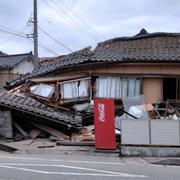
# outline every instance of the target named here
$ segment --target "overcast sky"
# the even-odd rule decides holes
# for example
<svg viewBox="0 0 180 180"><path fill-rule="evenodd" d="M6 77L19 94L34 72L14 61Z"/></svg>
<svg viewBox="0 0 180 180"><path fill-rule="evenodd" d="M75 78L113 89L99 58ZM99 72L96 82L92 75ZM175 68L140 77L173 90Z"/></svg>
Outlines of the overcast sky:
<svg viewBox="0 0 180 180"><path fill-rule="evenodd" d="M180 1L176 0L172 1L173 0L38 0L38 15L39 37L39 55L40 57L61 55L69 53L70 50L75 51L90 46L94 48L97 43L111 38L125 36L131 36L137 34L141 28L145 28L149 32L180 32ZM31 39L26 38L26 34L31 34L33 28L31 23L27 23L32 14L33 0L0 0L0 51L10 54L25 53L33 50L33 44ZM50 36L56 40L56 42L46 35Z"/></svg>

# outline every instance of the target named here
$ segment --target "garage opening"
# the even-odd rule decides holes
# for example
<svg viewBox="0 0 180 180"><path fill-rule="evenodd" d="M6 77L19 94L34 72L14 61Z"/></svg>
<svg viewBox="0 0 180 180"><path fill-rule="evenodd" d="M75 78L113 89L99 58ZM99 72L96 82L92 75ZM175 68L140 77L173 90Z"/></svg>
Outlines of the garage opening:
<svg viewBox="0 0 180 180"><path fill-rule="evenodd" d="M176 78L164 78L163 81L163 98L166 102L167 99L176 99L177 95L176 97L176 91L177 87Z"/></svg>

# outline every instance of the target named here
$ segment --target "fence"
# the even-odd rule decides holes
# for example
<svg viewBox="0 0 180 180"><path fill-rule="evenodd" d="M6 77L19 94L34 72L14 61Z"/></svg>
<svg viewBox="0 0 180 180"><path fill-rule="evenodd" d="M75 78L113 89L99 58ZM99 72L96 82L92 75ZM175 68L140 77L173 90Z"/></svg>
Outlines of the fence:
<svg viewBox="0 0 180 180"><path fill-rule="evenodd" d="M121 122L121 128L122 132L121 140L122 144L133 144L138 145L136 144L149 145L180 145L180 121L176 120L160 120L156 119L150 120L144 119L146 120L140 119L122 119Z"/></svg>

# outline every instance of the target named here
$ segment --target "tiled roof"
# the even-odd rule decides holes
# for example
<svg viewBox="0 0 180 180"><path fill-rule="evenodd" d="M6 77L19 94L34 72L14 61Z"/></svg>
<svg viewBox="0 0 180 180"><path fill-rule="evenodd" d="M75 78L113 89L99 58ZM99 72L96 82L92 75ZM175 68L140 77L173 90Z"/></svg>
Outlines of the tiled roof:
<svg viewBox="0 0 180 180"><path fill-rule="evenodd" d="M27 79L32 75L29 73L21 75L19 77L13 80L9 81L6 82L7 87L4 88L9 89L16 87L25 83L26 82L26 78Z"/></svg>
<svg viewBox="0 0 180 180"><path fill-rule="evenodd" d="M149 33L148 34L146 30L141 30L141 32L134 36L130 37L125 37L112 39L98 44L91 57L91 60L94 61L126 62L126 63L131 62L129 63L134 62L146 63L150 62L157 63L163 62L161 63L180 63L180 34L178 33Z"/></svg>
<svg viewBox="0 0 180 180"><path fill-rule="evenodd" d="M8 55L4 55L0 56L0 69L8 69L12 68L17 65L21 62L28 59L32 58L32 53L25 53L27 54L22 54Z"/></svg>
<svg viewBox="0 0 180 180"><path fill-rule="evenodd" d="M81 50L71 53L67 55L57 57L55 61L53 63L47 64L49 65L39 67L33 70L32 74L33 76L37 76L45 74L50 73L60 68L64 67L68 67L70 65L74 65L83 63L89 61L89 57L91 53L90 49L92 48L90 47L88 47Z"/></svg>
<svg viewBox="0 0 180 180"><path fill-rule="evenodd" d="M55 109L43 104L40 102L24 95L23 94L15 93L4 93L0 95L0 106L2 106L7 107L11 109L15 109L19 111L22 111L26 113L33 114L42 118L48 119L52 121L56 122L60 124L67 125L68 127L72 127L77 128L82 126L82 117L78 115L72 113L59 111L60 110L55 110Z"/></svg>
<svg viewBox="0 0 180 180"><path fill-rule="evenodd" d="M42 65L45 65L50 64L56 61L58 57L41 57L40 59L39 57L40 65L44 66Z"/></svg>
<svg viewBox="0 0 180 180"><path fill-rule="evenodd" d="M7 55L7 54L1 51L0 52L0 56L2 56Z"/></svg>
<svg viewBox="0 0 180 180"><path fill-rule="evenodd" d="M100 63L98 62L107 63L115 63L113 62L120 63L180 63L180 33L166 33L162 32L154 33L149 33L143 28L139 33L134 36L130 37L124 37L116 38L105 41L98 44L95 50L91 51L90 47L84 49L79 51L74 52L70 54L56 57L54 62L40 67L35 69L30 75L26 75L16 80L7 83L7 88L12 88L23 83L26 79L32 77L36 77L44 75L60 69L67 68L71 65L76 65L85 64L89 65L89 63Z"/></svg>
<svg viewBox="0 0 180 180"><path fill-rule="evenodd" d="M16 79L11 81L6 82L6 89L10 89L14 87L16 87L24 83L26 79L33 77L41 76L45 74L50 73L61 68L69 67L71 65L82 64L80 63L88 62L91 52L91 47L88 47L81 50L74 52L70 54L61 56L55 57L55 59L52 63L45 65L39 67L34 69L30 75L29 73L24 75L23 75Z"/></svg>

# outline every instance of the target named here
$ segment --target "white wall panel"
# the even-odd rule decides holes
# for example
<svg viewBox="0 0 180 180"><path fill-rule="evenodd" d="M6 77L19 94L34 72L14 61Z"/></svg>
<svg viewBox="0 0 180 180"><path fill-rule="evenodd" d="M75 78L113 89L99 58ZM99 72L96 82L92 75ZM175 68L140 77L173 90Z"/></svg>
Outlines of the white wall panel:
<svg viewBox="0 0 180 180"><path fill-rule="evenodd" d="M122 130L121 135L122 133L122 140L121 138L122 144L149 144L149 121L147 120L139 120L133 119L135 120L121 120L121 124Z"/></svg>
<svg viewBox="0 0 180 180"><path fill-rule="evenodd" d="M179 121L173 120L151 120L151 136L152 144L163 145L178 145L179 143Z"/></svg>

